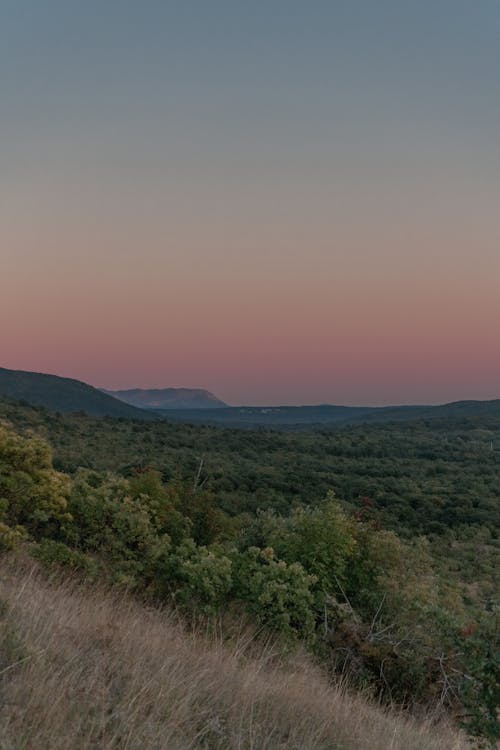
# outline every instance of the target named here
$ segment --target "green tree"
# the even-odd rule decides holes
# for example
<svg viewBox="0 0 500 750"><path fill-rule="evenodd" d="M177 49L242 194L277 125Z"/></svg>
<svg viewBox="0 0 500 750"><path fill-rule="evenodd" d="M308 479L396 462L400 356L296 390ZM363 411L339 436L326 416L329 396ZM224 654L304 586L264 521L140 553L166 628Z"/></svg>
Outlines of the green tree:
<svg viewBox="0 0 500 750"><path fill-rule="evenodd" d="M209 547L196 545L192 539L187 539L168 555L163 558L157 570L156 591L164 597L170 595L176 603L191 612L197 611L207 615L214 615L227 600L232 587L232 561L224 554L222 549L216 546Z"/></svg>
<svg viewBox="0 0 500 750"><path fill-rule="evenodd" d="M290 564L299 563L308 574L314 577L314 589L319 610L323 608L326 594L340 593L346 580L348 564L355 553L357 544L354 533L355 522L344 513L331 491L326 500L315 507L300 507L293 511L289 517L281 517L271 513L261 514L256 523L250 525L249 539L253 538L260 545L272 548L276 556Z"/></svg>
<svg viewBox="0 0 500 750"><path fill-rule="evenodd" d="M38 538L44 535L56 532L62 522L67 522L70 518L68 511L69 478L53 469L50 449L46 443L36 436L21 437L6 425L0 423L0 546L11 547L19 540L28 536Z"/></svg>
<svg viewBox="0 0 500 750"><path fill-rule="evenodd" d="M299 635L306 640L312 638L314 633L314 599L311 588L315 581L314 577L307 574L303 567L297 562L290 564L275 557L274 551L270 548L261 549L253 547L242 553L236 553L233 559L234 596L245 603L246 608L260 623L289 636Z"/></svg>
<svg viewBox="0 0 500 750"><path fill-rule="evenodd" d="M155 525L155 514L143 495L134 497L128 480L110 475L102 475L86 470L80 470L74 478L69 503L72 520L65 527L63 541L85 552L90 552L103 556L112 563L114 577L125 583L150 582L154 577L159 558L166 554L170 546L170 536Z"/></svg>

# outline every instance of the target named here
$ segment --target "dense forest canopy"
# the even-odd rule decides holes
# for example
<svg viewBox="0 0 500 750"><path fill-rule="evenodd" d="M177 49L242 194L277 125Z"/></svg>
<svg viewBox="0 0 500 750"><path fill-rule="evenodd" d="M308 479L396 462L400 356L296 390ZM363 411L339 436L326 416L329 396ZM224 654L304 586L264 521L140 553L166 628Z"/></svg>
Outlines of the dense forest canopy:
<svg viewBox="0 0 500 750"><path fill-rule="evenodd" d="M26 543L43 564L68 566L91 579L104 578L159 601L172 601L187 616L239 611L286 639L301 640L325 662L382 699L408 707L423 706L435 712L451 711L461 717L471 732L494 742L498 728L496 717L498 671L496 626L500 476L500 420L491 417L404 422L294 433L221 429L214 427L61 414L4 399L0 403L0 542L6 550Z"/></svg>
<svg viewBox="0 0 500 750"><path fill-rule="evenodd" d="M298 503L313 503L331 490L354 508L362 497L370 497L384 525L403 534L445 534L451 529L464 531L471 526L480 527L493 536L497 534L500 518L500 417L467 418L353 426L296 433L285 433L267 430L244 431L206 426L89 417L82 414L64 415L0 399L0 416L25 429L35 428L53 446L55 466L70 473L81 467L118 472L125 476L138 468L152 467L160 471L165 481L179 475L186 479L194 477L202 460L202 479L217 494L219 503L228 513L253 512L258 509L273 508L285 512Z"/></svg>

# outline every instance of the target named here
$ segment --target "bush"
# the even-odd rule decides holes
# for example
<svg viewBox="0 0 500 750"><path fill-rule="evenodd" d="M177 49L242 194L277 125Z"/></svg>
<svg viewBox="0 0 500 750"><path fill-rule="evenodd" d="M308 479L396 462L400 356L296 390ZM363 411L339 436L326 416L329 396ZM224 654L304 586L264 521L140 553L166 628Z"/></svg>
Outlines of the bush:
<svg viewBox="0 0 500 750"><path fill-rule="evenodd" d="M463 654L464 670L459 687L461 697L468 716L463 724L471 736L478 738L480 746L495 748L500 740L500 662L499 637L499 614L494 612L483 616L483 621L470 627L462 636L457 645Z"/></svg>
<svg viewBox="0 0 500 750"><path fill-rule="evenodd" d="M64 528L64 542L85 552L95 552L106 558L112 567L112 573L116 579L124 583L150 582L154 576L158 559L165 554L171 544L168 534L158 532L152 510L142 496L138 498L132 497L130 485L127 480L111 476L104 476L85 470L79 470L73 483L69 503L72 519Z"/></svg>
<svg viewBox="0 0 500 750"><path fill-rule="evenodd" d="M82 553L69 547L63 543L48 539L44 539L31 549L31 555L48 567L62 567L77 571L82 572L92 579L96 579L99 571L99 565L88 556Z"/></svg>
<svg viewBox="0 0 500 750"><path fill-rule="evenodd" d="M354 536L354 523L341 509L333 494L329 493L326 500L316 507L299 507L288 517L282 517L270 512L264 513L251 525L247 535L249 542L253 538L257 545L272 548L277 556L290 564L298 562L306 572L315 578L314 588L318 606L322 609L326 593L340 592L340 587L345 582L347 567L355 552L357 543Z"/></svg>
<svg viewBox="0 0 500 750"><path fill-rule="evenodd" d="M314 634L314 599L311 588L316 578L307 574L303 567L298 563L289 564L276 558L271 548L261 549L253 547L242 553L236 553L233 559L234 579L234 596L245 603L246 608L260 623L289 636L300 636L308 641Z"/></svg>
<svg viewBox="0 0 500 750"><path fill-rule="evenodd" d="M193 540L186 540L169 555L165 557L157 572L157 581L156 586L163 596L171 594L176 602L191 612L195 609L206 615L214 615L226 601L231 590L232 584L232 561L217 547L198 547Z"/></svg>
<svg viewBox="0 0 500 750"><path fill-rule="evenodd" d="M70 484L69 478L53 469L50 448L36 436L22 437L16 434L4 424L0 424L0 544L4 547L10 548L28 535L38 538L47 534L55 533L62 523L71 520L66 507Z"/></svg>

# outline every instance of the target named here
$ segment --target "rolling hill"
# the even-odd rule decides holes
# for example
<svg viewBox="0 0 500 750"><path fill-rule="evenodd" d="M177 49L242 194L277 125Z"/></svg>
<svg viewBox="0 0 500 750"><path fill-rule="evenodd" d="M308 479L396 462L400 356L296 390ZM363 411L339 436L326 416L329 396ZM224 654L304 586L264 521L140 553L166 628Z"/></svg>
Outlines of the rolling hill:
<svg viewBox="0 0 500 750"><path fill-rule="evenodd" d="M157 409L158 413L171 420L182 422L243 428L262 427L278 429L305 429L313 427L343 426L370 423L401 422L418 419L426 420L455 418L494 417L500 416L500 399L485 401L460 401L436 406L417 405L381 407L366 407L327 405L309 406L281 406L271 407L245 406L214 408L209 411L181 408L165 410Z"/></svg>
<svg viewBox="0 0 500 750"><path fill-rule="evenodd" d="M81 411L91 416L107 416L146 420L165 419L171 421L240 428L307 429L313 427L337 427L361 424L456 418L500 417L500 399L484 401L464 400L441 405L410 405L379 407L340 406L328 404L312 406L229 406L208 391L201 389L176 388L105 391L91 386L81 381L53 375L0 368L0 395L15 400L23 400L31 404L66 413Z"/></svg>
<svg viewBox="0 0 500 750"><path fill-rule="evenodd" d="M14 400L25 401L32 405L44 406L55 411L70 413L80 411L92 416L102 416L121 417L130 419L153 420L157 417L152 413L127 404L97 389L78 380L47 374L32 372L11 370L4 368L0 368L0 395Z"/></svg>

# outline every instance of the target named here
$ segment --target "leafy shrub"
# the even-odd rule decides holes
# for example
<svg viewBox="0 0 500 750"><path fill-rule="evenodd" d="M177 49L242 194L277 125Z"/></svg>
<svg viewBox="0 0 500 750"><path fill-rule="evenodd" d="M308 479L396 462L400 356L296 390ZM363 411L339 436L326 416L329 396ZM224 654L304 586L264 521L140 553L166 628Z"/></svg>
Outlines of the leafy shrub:
<svg viewBox="0 0 500 750"><path fill-rule="evenodd" d="M233 558L234 580L234 596L245 603L248 610L261 623L286 635L299 635L305 639L312 639L314 632L314 599L311 588L315 581L315 577L308 575L300 563L288 564L284 561L276 558L271 548L261 549L252 547L243 553L237 553Z"/></svg>
<svg viewBox="0 0 500 750"><path fill-rule="evenodd" d="M354 529L356 544L355 553L350 561L346 584L346 590L350 600L364 617L371 620L377 611L382 620L388 620L402 627L410 624L414 625L420 614L436 607L439 603L440 595L438 581L426 541L418 539L411 543L405 543L392 532L376 529L365 523L357 523Z"/></svg>
<svg viewBox="0 0 500 750"><path fill-rule="evenodd" d="M62 567L82 572L92 579L98 578L99 566L88 556L79 551L72 549L63 543L53 540L45 538L31 550L31 555L48 567Z"/></svg>
<svg viewBox="0 0 500 750"><path fill-rule="evenodd" d="M26 529L22 526L11 527L4 523L0 523L0 551L11 550L22 541L27 539L28 535Z"/></svg>
<svg viewBox="0 0 500 750"><path fill-rule="evenodd" d="M170 536L157 530L152 510L144 499L132 497L129 482L125 479L109 476L103 476L81 469L77 474L73 483L69 503L72 519L64 529L64 541L68 544L84 551L96 552L106 557L112 565L115 578L121 582L133 584L140 581L151 581L158 560L170 546Z"/></svg>
<svg viewBox="0 0 500 750"><path fill-rule="evenodd" d="M176 482L172 482L166 485L162 482L161 473L152 469L137 472L129 480L129 493L134 502L147 509L152 523L157 533L161 535L168 535L173 544L178 544L184 539L192 536L192 522L186 513L183 500L183 495L181 491L182 485Z"/></svg>
<svg viewBox="0 0 500 750"><path fill-rule="evenodd" d="M288 518L282 519L280 526L269 535L268 543L275 549L277 554L288 562L299 562L307 572L315 577L317 588L324 592L338 590L339 582L345 581L347 565L352 556L356 546L353 530L354 524L341 509L331 491L324 502L315 507L298 508Z"/></svg>
<svg viewBox="0 0 500 750"><path fill-rule="evenodd" d="M39 438L34 436L24 437L16 434L4 424L0 424L0 544L5 547L11 547L28 534L38 538L45 534L54 533L62 523L70 520L67 508L67 500L70 485L69 478L53 469L50 448Z"/></svg>
<svg viewBox="0 0 500 750"><path fill-rule="evenodd" d="M500 740L500 660L499 637L499 612L492 612L484 616L482 622L473 625L463 633L457 645L463 655L464 670L459 685L460 695L468 715L463 724L471 736L478 738L480 746L497 747Z"/></svg>
<svg viewBox="0 0 500 750"><path fill-rule="evenodd" d="M174 600L184 608L193 611L194 608L206 615L215 614L227 599L232 587L232 561L217 547L197 546L193 540L188 539L164 558L157 572L157 588L164 596L169 593L173 596Z"/></svg>

